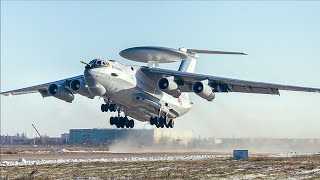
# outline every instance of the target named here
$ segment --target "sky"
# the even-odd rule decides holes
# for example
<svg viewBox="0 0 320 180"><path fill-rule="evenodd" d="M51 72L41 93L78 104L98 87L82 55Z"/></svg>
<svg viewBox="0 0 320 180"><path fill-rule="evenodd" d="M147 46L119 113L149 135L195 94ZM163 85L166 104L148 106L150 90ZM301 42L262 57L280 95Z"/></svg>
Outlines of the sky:
<svg viewBox="0 0 320 180"><path fill-rule="evenodd" d="M120 57L118 53L125 48L137 46L161 46L175 48L184 47L188 48L245 52L249 56L217 55L200 55L196 69L197 73L241 79L320 88L320 22L320 2L314 1L265 1L261 2L255 1L166 1L162 2L130 1L54 1L1 1L1 91L10 90L35 85L83 74L84 66L79 60L89 61L97 57L103 57L107 59L114 59L126 64L138 64ZM214 102L208 102L195 95L191 95L194 106L189 113L175 120L175 128L193 130L195 136L208 137L237 137L308 138L320 138L320 94L282 91L280 96L235 93L217 94ZM51 97L43 99L39 93L19 96L1 97L1 135L25 132L30 137L36 136L32 123L37 127L40 133L52 136L58 136L72 128L115 128L109 125L109 117L116 114L101 113L100 106L104 101L97 98L93 100L77 95L72 104ZM160 65L161 68L178 69L179 63ZM137 123L137 128L150 128L144 123Z"/></svg>

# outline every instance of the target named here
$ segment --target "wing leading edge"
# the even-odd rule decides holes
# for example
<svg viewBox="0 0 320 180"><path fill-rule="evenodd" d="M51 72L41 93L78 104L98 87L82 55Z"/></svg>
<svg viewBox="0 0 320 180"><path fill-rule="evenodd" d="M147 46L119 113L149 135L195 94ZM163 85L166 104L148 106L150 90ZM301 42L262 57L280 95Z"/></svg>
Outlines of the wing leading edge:
<svg viewBox="0 0 320 180"><path fill-rule="evenodd" d="M50 86L52 84L57 84L62 85L66 83L73 81L71 80L79 79L77 80L83 79L83 75L78 75L80 76L77 76L65 79L60 80L47 83L34 86L18 89L10 91L2 92L0 94L3 95L7 96L16 95L28 94L33 93L37 93L39 92L43 97L47 97L50 96L47 91L49 85Z"/></svg>
<svg viewBox="0 0 320 180"><path fill-rule="evenodd" d="M155 68L143 67L143 71L147 74L158 74L157 78L167 77L169 76L173 76L176 82L179 82L179 85L185 86L188 88L181 88L185 92L192 92L191 87L195 82L202 81L208 81L208 84L212 87L214 92L235 92L250 93L267 94L276 95L280 95L279 90L296 91L311 92L315 92L320 93L320 88L314 88L294 86L286 85L274 84L270 83L249 81L229 78L205 75L178 71Z"/></svg>

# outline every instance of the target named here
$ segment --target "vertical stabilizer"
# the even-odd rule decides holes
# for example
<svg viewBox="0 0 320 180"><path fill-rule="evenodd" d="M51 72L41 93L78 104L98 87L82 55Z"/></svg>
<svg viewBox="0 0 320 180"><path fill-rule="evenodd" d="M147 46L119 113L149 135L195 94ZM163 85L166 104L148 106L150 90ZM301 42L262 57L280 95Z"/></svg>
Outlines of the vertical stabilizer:
<svg viewBox="0 0 320 180"><path fill-rule="evenodd" d="M179 71L186 72L188 72L193 73L195 70L196 65L197 61L197 58L195 57L190 57L187 59L182 61L179 68ZM190 101L189 94L190 93L182 93L183 96L187 98L186 99Z"/></svg>
<svg viewBox="0 0 320 180"><path fill-rule="evenodd" d="M180 65L179 70L180 71L184 72L188 72L193 73L195 71L196 63L197 59L192 57L189 57L187 60L183 60Z"/></svg>

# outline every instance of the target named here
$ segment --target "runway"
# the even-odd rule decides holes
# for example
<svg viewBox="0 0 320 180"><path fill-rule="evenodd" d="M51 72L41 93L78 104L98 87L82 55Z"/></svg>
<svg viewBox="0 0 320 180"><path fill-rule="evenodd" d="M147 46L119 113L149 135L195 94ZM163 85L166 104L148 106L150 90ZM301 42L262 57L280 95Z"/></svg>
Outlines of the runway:
<svg viewBox="0 0 320 180"><path fill-rule="evenodd" d="M256 178L265 179L299 179L304 178L309 179L316 178L320 178L320 153L293 153L271 154L251 154L248 160L233 160L231 153L201 152L163 152L123 153L112 152L101 150L76 150L58 149L53 151L26 151L15 154L1 154L1 178L9 177L9 179L20 178L30 178L30 176L37 178L55 179L59 178L66 179L252 179Z"/></svg>

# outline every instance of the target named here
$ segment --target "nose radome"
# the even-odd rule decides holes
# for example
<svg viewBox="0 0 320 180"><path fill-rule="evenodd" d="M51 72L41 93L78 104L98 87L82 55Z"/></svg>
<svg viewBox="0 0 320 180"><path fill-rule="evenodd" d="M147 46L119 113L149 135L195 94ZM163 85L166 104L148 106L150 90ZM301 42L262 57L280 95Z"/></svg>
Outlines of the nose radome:
<svg viewBox="0 0 320 180"><path fill-rule="evenodd" d="M86 69L84 72L84 76L87 86L88 84L88 88L90 92L90 93L96 96L101 96L105 94L106 93L106 89L100 84L99 79L99 74L96 70L92 69Z"/></svg>
<svg viewBox="0 0 320 180"><path fill-rule="evenodd" d="M84 77L86 81L87 85L91 86L95 86L96 84L97 82L98 84L99 78L98 73L95 71L91 69L85 69L84 72Z"/></svg>
<svg viewBox="0 0 320 180"><path fill-rule="evenodd" d="M97 70L93 69L85 69L84 74L85 77L91 77L98 76L98 74Z"/></svg>

